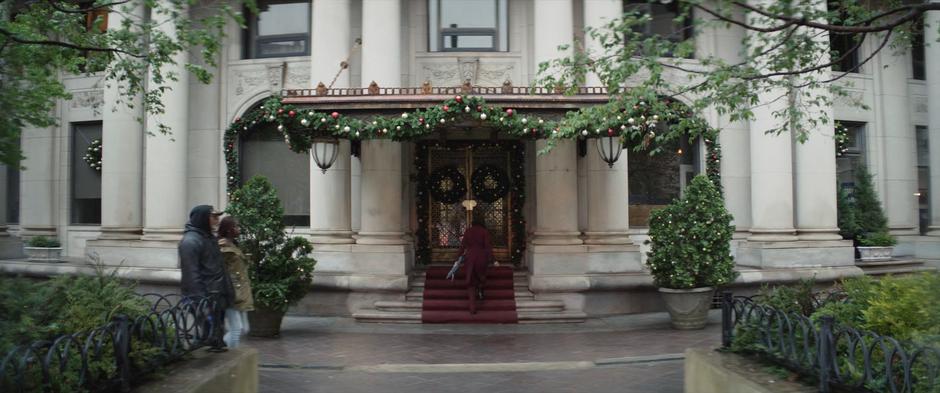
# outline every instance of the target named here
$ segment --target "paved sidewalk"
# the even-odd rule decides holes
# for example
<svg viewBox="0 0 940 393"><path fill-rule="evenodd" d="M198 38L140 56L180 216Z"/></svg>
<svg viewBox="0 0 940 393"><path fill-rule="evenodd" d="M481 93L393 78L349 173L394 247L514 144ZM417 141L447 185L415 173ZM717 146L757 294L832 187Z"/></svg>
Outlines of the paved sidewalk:
<svg viewBox="0 0 940 393"><path fill-rule="evenodd" d="M682 392L682 355L687 348L716 347L720 341L719 313L712 311L709 327L700 331L683 332L670 329L667 315L662 313L595 319L582 324L558 325L405 325L359 324L348 319L289 317L285 319L280 339L248 339L245 344L258 348L260 356L260 392L487 392Z"/></svg>

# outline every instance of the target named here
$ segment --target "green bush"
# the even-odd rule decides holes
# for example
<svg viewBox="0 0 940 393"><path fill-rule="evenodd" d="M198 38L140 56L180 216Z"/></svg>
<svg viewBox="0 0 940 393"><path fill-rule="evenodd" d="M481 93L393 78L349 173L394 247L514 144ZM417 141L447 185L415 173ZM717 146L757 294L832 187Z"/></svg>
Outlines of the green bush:
<svg viewBox="0 0 940 393"><path fill-rule="evenodd" d="M728 283L734 280L737 274L733 269L734 261L730 254L730 243L735 228L731 223L732 217L726 210L721 194L712 182L704 175L697 175L686 189L683 197L662 209L655 211L651 214L649 232L651 249L647 254L647 262L656 286L663 288L682 289L716 286Z"/></svg>
<svg viewBox="0 0 940 393"><path fill-rule="evenodd" d="M896 245L897 241L895 237L886 232L876 232L874 233L868 233L861 236L858 240L860 245L866 247L888 247Z"/></svg>
<svg viewBox="0 0 940 393"><path fill-rule="evenodd" d="M39 281L22 278L0 278L0 336L0 354L5 355L15 347L42 340L48 341L67 334L81 333L79 340L84 346L84 334L90 330L104 325L120 314L133 318L148 314L150 307L147 301L134 293L134 286L122 282L113 275L106 275L99 272L99 276L60 276L47 281ZM68 356L68 361L63 372L56 368L51 374L50 391L63 392L85 392L88 387L80 383L79 372L82 361L77 347L71 347ZM113 346L104 345L100 357L88 357L88 369L92 375L105 376L114 374ZM137 367L141 366L162 353L161 349L142 341L135 341L132 346L131 359ZM24 375L25 391L40 391L41 377L39 367L33 367ZM43 357L46 353L44 348L37 354ZM0 378L10 378L9 374Z"/></svg>
<svg viewBox="0 0 940 393"><path fill-rule="evenodd" d="M255 304L262 307L283 312L301 300L309 291L316 261L308 256L313 246L303 237L288 237L283 222L283 209L272 184L265 177L257 176L249 180L244 186L233 193L227 212L236 218L239 222L241 233L239 240L240 247L248 256L252 264L249 271Z"/></svg>
<svg viewBox="0 0 940 393"><path fill-rule="evenodd" d="M49 248L56 248L61 247L60 242L56 239L43 236L37 236L29 239L27 243L28 247Z"/></svg>

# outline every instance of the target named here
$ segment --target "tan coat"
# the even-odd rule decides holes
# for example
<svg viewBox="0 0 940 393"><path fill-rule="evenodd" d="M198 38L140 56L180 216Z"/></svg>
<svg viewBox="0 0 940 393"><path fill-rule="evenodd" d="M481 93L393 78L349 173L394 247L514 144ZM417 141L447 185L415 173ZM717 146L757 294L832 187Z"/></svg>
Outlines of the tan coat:
<svg viewBox="0 0 940 393"><path fill-rule="evenodd" d="M248 271L249 262L246 256L237 246L227 239L220 239L219 244L223 257L226 270L229 274L235 290L235 299L233 307L240 311L250 311L254 310L252 291Z"/></svg>

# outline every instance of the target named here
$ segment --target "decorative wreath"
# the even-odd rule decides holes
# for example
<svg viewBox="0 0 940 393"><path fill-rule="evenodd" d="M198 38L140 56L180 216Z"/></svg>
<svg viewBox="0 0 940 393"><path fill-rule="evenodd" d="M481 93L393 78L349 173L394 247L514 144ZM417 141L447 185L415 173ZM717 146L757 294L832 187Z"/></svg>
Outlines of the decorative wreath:
<svg viewBox="0 0 940 393"><path fill-rule="evenodd" d="M98 172L100 172L102 168L102 141L99 139L94 139L87 148L83 159L90 168Z"/></svg>
<svg viewBox="0 0 940 393"><path fill-rule="evenodd" d="M459 171L456 166L447 166L436 169L430 176L429 182L431 195L438 201L447 204L452 204L461 201L465 198L467 190L465 177Z"/></svg>
<svg viewBox="0 0 940 393"><path fill-rule="evenodd" d="M493 165L482 165L473 172L471 180L471 185L474 197L486 203L493 203L504 197L508 193L510 185L508 175L500 168Z"/></svg>

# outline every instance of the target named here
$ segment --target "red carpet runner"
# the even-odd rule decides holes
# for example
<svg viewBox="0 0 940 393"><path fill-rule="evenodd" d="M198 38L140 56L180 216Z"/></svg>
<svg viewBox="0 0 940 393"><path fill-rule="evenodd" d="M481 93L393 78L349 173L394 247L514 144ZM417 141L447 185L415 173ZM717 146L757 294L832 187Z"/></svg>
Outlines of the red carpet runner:
<svg viewBox="0 0 940 393"><path fill-rule="evenodd" d="M501 266L490 266L487 272L487 279L484 289L484 300L477 303L477 314L470 314L465 281L465 270L461 268L453 281L445 278L451 267L441 266L433 266L428 268L426 275L425 288L423 293L422 318L423 323L517 323L518 319L514 295L513 278L513 271L511 267Z"/></svg>

